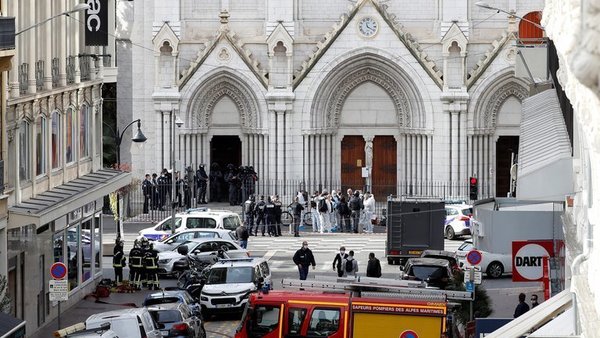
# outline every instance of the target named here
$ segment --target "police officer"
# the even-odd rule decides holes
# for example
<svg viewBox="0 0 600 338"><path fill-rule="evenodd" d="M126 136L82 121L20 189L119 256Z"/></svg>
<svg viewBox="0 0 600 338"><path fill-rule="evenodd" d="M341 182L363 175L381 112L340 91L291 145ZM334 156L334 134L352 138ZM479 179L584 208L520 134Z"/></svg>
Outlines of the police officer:
<svg viewBox="0 0 600 338"><path fill-rule="evenodd" d="M233 164L228 164L227 168L228 170L225 176L225 180L229 186L229 194L228 194L230 206L238 205L238 190L240 181L238 177Z"/></svg>
<svg viewBox="0 0 600 338"><path fill-rule="evenodd" d="M129 254L131 278L130 279L134 288L141 289L142 282L143 264L143 252L141 248L141 241L136 238L134 245Z"/></svg>
<svg viewBox="0 0 600 338"><path fill-rule="evenodd" d="M195 176L197 187L198 185L198 195L197 200L199 204L207 204L206 198L207 184L209 178L205 170L204 165L205 164L200 164Z"/></svg>
<svg viewBox="0 0 600 338"><path fill-rule="evenodd" d="M273 199L274 209L275 230L275 234L276 236L280 236L282 235L281 230L282 221L281 223L282 212L282 204L280 200L278 195L276 194Z"/></svg>
<svg viewBox="0 0 600 338"><path fill-rule="evenodd" d="M245 219L244 220L246 227L249 233L252 233L253 227L254 229L255 206L255 196L253 195L252 194L244 204L244 209L243 207Z"/></svg>
<svg viewBox="0 0 600 338"><path fill-rule="evenodd" d="M126 259L123 251L123 247L124 241L119 237L117 237L114 249L113 250L113 266L115 274L115 283L118 285L122 283L123 279L123 268L125 265Z"/></svg>
<svg viewBox="0 0 600 338"><path fill-rule="evenodd" d="M264 197L262 194L259 201L256 204L255 208L256 222L256 226L254 234L254 236L257 236L258 232L259 225L261 225L262 236L266 235L265 234L265 229L266 221L265 217L266 209L266 202L264 201Z"/></svg>
<svg viewBox="0 0 600 338"><path fill-rule="evenodd" d="M163 169L163 171L160 176L157 180L158 190L158 195L159 199L158 204L159 210L164 210L165 203L166 201L166 197L170 186L168 180L166 176L166 169Z"/></svg>
<svg viewBox="0 0 600 338"><path fill-rule="evenodd" d="M143 213L146 214L149 212L149 205L151 201L153 191L152 187L152 183L150 178L150 174L146 174L144 180L142 184L142 190L144 197L143 209Z"/></svg>
<svg viewBox="0 0 600 338"><path fill-rule="evenodd" d="M271 197L272 196L268 196L266 204L266 210L265 215L268 232L269 236L273 236L277 237L276 231L275 206ZM264 237L264 233L263 231L263 235Z"/></svg>
<svg viewBox="0 0 600 338"><path fill-rule="evenodd" d="M144 259L143 263L146 274L146 280L148 289L153 290L160 290L160 285L158 277L158 254L153 248L153 244L148 242L146 249L144 253Z"/></svg>
<svg viewBox="0 0 600 338"><path fill-rule="evenodd" d="M211 189L210 200L212 202L221 202L222 196L222 191L221 187L223 182L223 175L221 170L219 164L215 162L211 166L209 178L210 182L210 191Z"/></svg>

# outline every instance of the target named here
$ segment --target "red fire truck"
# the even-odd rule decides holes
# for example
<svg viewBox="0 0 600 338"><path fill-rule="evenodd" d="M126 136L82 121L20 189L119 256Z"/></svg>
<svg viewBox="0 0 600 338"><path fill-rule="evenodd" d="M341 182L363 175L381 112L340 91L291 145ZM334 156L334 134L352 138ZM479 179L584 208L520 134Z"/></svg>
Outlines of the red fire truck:
<svg viewBox="0 0 600 338"><path fill-rule="evenodd" d="M250 295L249 302L236 333L235 338L255 338L259 337L272 338L292 337L369 338L431 338L446 337L446 322L448 293L452 299L469 299L471 293L429 289L422 287L397 286L401 284L408 284L412 282L393 280L377 284L356 281L348 282L306 281L283 280L284 286L295 286L306 290L302 291L282 290L283 291L258 292Z"/></svg>

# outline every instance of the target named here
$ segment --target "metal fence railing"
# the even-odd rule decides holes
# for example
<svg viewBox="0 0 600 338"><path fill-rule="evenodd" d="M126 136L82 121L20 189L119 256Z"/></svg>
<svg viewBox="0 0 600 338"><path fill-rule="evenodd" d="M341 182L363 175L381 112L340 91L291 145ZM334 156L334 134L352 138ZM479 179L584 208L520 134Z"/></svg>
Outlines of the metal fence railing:
<svg viewBox="0 0 600 338"><path fill-rule="evenodd" d="M302 190L307 191L309 196L316 192L339 190L344 196L348 188L355 190L368 191L373 193L377 202L376 207L377 215L382 216L388 195L396 196L438 198L445 200L469 201L469 186L467 182L424 181L401 182L395 185L391 185L380 182L374 182L370 187L363 184L352 184L337 182L320 183L306 180L272 180L265 182L259 180L253 185L247 185L247 190L242 186L238 191L236 207L228 208L235 211L242 210L239 206L247 199L250 193L267 196L277 194L285 206L292 203L298 191ZM148 201L148 208L146 213L144 207L145 198L142 189L142 183L137 180L130 185L123 194L125 206L124 214L125 218L130 218L143 215L145 220L154 221L159 221L171 215L171 185L155 186L155 192ZM202 206L198 198L198 187L192 184L186 192L182 185L177 199L176 210L181 211ZM207 201L224 203L228 202L228 185L223 184L220 188L221 192L220 196L211 193L209 183L206 196ZM478 199L492 197L488 192L493 190L489 187L482 186L480 182Z"/></svg>

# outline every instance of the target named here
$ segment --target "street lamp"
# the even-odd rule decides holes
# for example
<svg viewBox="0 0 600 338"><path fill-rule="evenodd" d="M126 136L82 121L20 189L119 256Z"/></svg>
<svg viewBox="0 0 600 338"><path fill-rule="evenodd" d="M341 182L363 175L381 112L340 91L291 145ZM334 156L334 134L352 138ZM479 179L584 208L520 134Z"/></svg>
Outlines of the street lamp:
<svg viewBox="0 0 600 338"><path fill-rule="evenodd" d="M542 30L545 31L545 28L541 25L537 23L520 16L516 15L514 12L510 12L496 7L493 7L487 3L483 1L479 1L474 4L477 6L486 9L493 10L497 11L499 13L501 12L517 18L524 21L529 23Z"/></svg>
<svg viewBox="0 0 600 338"><path fill-rule="evenodd" d="M175 234L175 217L176 213L175 209L176 203L176 173L175 166L176 168L175 153L175 144L176 140L175 133L175 124L179 128L183 126L184 122L171 111L171 124L172 144L171 148L172 174L171 182L172 186L171 198L172 206L171 229L172 234Z"/></svg>
<svg viewBox="0 0 600 338"><path fill-rule="evenodd" d="M137 131L134 136L131 140L136 143L144 143L147 139L141 130L141 119L137 119L128 124L119 135L118 127L116 132L113 131L116 143L117 149L117 168L120 168L120 148L123 138L125 131L132 125L137 122Z"/></svg>
<svg viewBox="0 0 600 338"><path fill-rule="evenodd" d="M72 13L83 11L89 9L89 5L86 3L79 3L74 7L70 10L57 14L37 23L24 29L20 31L15 33L15 37L27 31L37 27L47 22L59 17L63 15L68 16Z"/></svg>

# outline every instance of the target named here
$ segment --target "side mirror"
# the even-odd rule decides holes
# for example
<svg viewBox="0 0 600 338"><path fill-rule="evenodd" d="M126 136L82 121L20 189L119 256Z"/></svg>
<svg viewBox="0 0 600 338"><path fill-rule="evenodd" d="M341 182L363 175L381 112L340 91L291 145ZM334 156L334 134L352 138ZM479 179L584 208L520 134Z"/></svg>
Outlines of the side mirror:
<svg viewBox="0 0 600 338"><path fill-rule="evenodd" d="M187 256L189 251L188 247L185 245L181 245L177 248L177 252L182 255Z"/></svg>

